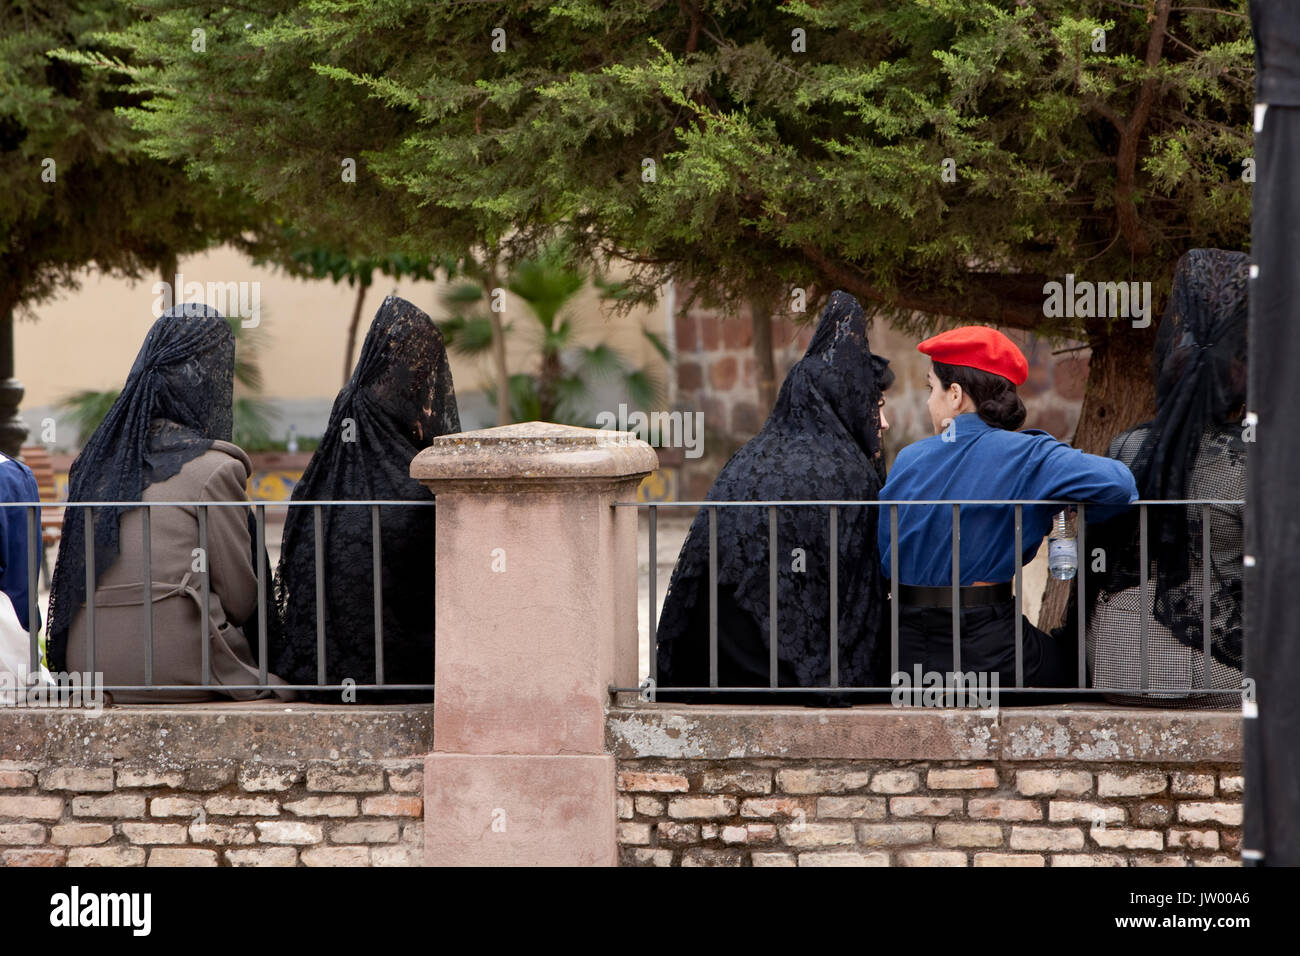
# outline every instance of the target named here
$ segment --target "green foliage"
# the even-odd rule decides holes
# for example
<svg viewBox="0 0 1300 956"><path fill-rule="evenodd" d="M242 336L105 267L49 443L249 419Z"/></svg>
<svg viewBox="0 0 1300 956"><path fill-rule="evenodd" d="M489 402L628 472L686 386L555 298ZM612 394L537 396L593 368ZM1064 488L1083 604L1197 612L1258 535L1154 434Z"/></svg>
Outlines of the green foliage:
<svg viewBox="0 0 1300 956"><path fill-rule="evenodd" d="M129 90L148 99L128 113L152 152L288 215L311 234L335 237L342 248L382 248L435 257L498 241L507 264L529 259L558 233L581 259L624 257L637 266L621 304L650 301L666 277L683 281L710 302L734 303L757 292L782 302L792 289L844 288L907 319L914 311L1035 328L1054 335L1080 333L1074 322L1042 319L1042 282L1069 270L1089 279L1167 281L1177 256L1191 246L1247 247L1251 188L1240 180L1241 161L1251 153L1251 48L1246 0L1174 8L1160 31L1168 1L1032 0L1016 4L961 0L796 0L777 5L569 0L499 4L429 4L419 0L275 0L252 13L201 0L141 0L143 15L113 37L134 63ZM207 53L191 53L189 35L199 25L208 30ZM339 163L357 159L357 183L341 182ZM806 53L791 49L795 29L806 31ZM942 180L944 159L955 161L956 182ZM505 50L490 47L496 28L504 30ZM1097 30L1104 30L1105 50L1093 49ZM1146 62L1154 30L1157 58Z"/></svg>

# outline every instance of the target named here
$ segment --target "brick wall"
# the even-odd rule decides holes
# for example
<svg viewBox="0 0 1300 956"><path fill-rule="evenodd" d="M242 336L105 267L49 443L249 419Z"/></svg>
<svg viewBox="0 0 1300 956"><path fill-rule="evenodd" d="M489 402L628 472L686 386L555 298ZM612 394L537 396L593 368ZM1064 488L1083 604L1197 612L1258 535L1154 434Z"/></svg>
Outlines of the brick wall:
<svg viewBox="0 0 1300 956"><path fill-rule="evenodd" d="M692 866L1236 866L1240 840L1242 779L1240 765L1209 765L1179 770L1120 764L1057 765L1027 769L994 763L859 761L639 761L622 761L618 778L620 859L623 865Z"/></svg>
<svg viewBox="0 0 1300 956"><path fill-rule="evenodd" d="M651 704L624 706L611 711L607 739L618 760L618 837L622 865L688 866L1239 866L1242 814L1240 715L1234 713L1116 709L1090 705L1052 709L1004 709L998 712L864 707L851 709L690 707Z"/></svg>
<svg viewBox="0 0 1300 956"><path fill-rule="evenodd" d="M74 712L0 711L0 864L10 866L410 866L423 864L423 755L432 748L432 707L350 708L191 705L183 708L111 708L98 719Z"/></svg>

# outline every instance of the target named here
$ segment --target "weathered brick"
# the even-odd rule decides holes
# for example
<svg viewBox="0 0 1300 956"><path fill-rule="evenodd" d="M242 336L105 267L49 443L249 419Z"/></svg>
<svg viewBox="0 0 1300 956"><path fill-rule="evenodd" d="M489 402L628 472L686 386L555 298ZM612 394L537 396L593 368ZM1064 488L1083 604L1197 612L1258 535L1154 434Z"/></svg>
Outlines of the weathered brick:
<svg viewBox="0 0 1300 956"><path fill-rule="evenodd" d="M1084 845L1084 836L1082 831L1076 828L1065 828L1059 829L1043 827L1015 826L1012 829L1010 845L1013 850L1063 850L1082 849Z"/></svg>
<svg viewBox="0 0 1300 956"><path fill-rule="evenodd" d="M1082 771L1052 770L1021 770L1016 772L1016 787L1019 793L1028 796L1048 796L1057 794L1078 795L1088 793L1092 788L1092 778L1090 773Z"/></svg>
<svg viewBox="0 0 1300 956"><path fill-rule="evenodd" d="M146 850L139 847L113 846L109 847L77 847L69 850L66 865L70 867L133 867L144 866L146 859Z"/></svg>
<svg viewBox="0 0 1300 956"><path fill-rule="evenodd" d="M1098 795L1103 796L1147 796L1164 792L1168 785L1166 774L1153 771L1140 771L1136 772L1103 772L1098 774Z"/></svg>
<svg viewBox="0 0 1300 956"><path fill-rule="evenodd" d="M655 817L663 816L666 811L666 801L661 798L649 796L636 796L635 798L625 797L633 804L636 814ZM632 817L631 812L627 816Z"/></svg>
<svg viewBox="0 0 1300 956"><path fill-rule="evenodd" d="M918 816L950 816L961 812L963 804L962 797L919 797L890 797L889 813L893 816L899 817Z"/></svg>
<svg viewBox="0 0 1300 956"><path fill-rule="evenodd" d="M188 833L191 841L195 843L210 844L221 846L237 846L254 844L257 840L251 823L226 824L194 823L189 825Z"/></svg>
<svg viewBox="0 0 1300 956"><path fill-rule="evenodd" d="M1216 780L1213 774L1202 774L1179 772L1174 772L1171 776L1171 793L1177 796L1195 796L1212 797L1215 793Z"/></svg>
<svg viewBox="0 0 1300 956"><path fill-rule="evenodd" d="M747 841L748 833L744 826L727 826L721 828L720 836L723 844L742 844Z"/></svg>
<svg viewBox="0 0 1300 956"><path fill-rule="evenodd" d="M845 797L821 797L817 799L816 812L818 819L833 818L848 818L880 820L887 816L887 803L885 797L847 796Z"/></svg>
<svg viewBox="0 0 1300 956"><path fill-rule="evenodd" d="M920 781L919 774L913 771L882 771L875 774L871 781L870 790L875 793L894 794L910 793L918 788Z"/></svg>
<svg viewBox="0 0 1300 956"><path fill-rule="evenodd" d="M772 772L767 770L741 771L721 771L715 770L703 772L700 790L707 793L723 792L741 794L767 794L772 792Z"/></svg>
<svg viewBox="0 0 1300 956"><path fill-rule="evenodd" d="M954 851L924 850L907 850L898 852L898 865L910 867L963 867L967 865L966 853Z"/></svg>
<svg viewBox="0 0 1300 956"><path fill-rule="evenodd" d="M935 840L942 847L994 847L1001 846L1003 842L1002 828L994 824L968 823L954 823L944 822L935 825Z"/></svg>
<svg viewBox="0 0 1300 956"><path fill-rule="evenodd" d="M201 791L205 792L218 790L231 784L235 778L235 767L226 761L214 761L212 762L200 762L190 765L185 772L184 789L191 791Z"/></svg>
<svg viewBox="0 0 1300 956"><path fill-rule="evenodd" d="M24 848L22 849L11 849L0 852L0 864L9 867L60 867L66 865L67 851L62 849L44 848Z"/></svg>
<svg viewBox="0 0 1300 956"><path fill-rule="evenodd" d="M177 789L183 786L185 777L183 772L160 772L144 768L124 768L117 771L116 784L119 789L144 788L154 788L159 787Z"/></svg>
<svg viewBox="0 0 1300 956"><path fill-rule="evenodd" d="M973 819L995 819L1013 821L1036 821L1042 819L1042 810L1038 801L998 798L972 798L967 801L967 815Z"/></svg>
<svg viewBox="0 0 1300 956"><path fill-rule="evenodd" d="M1216 850L1220 848L1220 836L1218 832L1213 830L1195 830L1169 829L1168 834L1168 848L1184 847L1190 849L1207 849Z"/></svg>
<svg viewBox="0 0 1300 956"><path fill-rule="evenodd" d="M358 798L343 796L324 796L322 797L308 797L285 803L282 808L295 816L318 817L346 817L358 815Z"/></svg>
<svg viewBox="0 0 1300 956"><path fill-rule="evenodd" d="M1207 860L1203 859L1197 859L1193 860L1193 866L1198 867L1238 867L1242 865L1241 860L1237 858L1221 855L1217 855Z"/></svg>
<svg viewBox="0 0 1300 956"><path fill-rule="evenodd" d="M306 867L355 867L368 865L370 857L368 846L335 846L333 847L316 847L301 851L301 861Z"/></svg>
<svg viewBox="0 0 1300 956"><path fill-rule="evenodd" d="M631 865L644 866L671 867L673 856L672 851L659 849L633 848L628 855Z"/></svg>
<svg viewBox="0 0 1300 956"><path fill-rule="evenodd" d="M871 775L870 771L854 771L838 769L814 768L778 770L776 776L777 785L782 792L793 794L841 793L864 788L868 785Z"/></svg>
<svg viewBox="0 0 1300 956"><path fill-rule="evenodd" d="M0 824L0 845L12 846L17 845L35 845L44 843L46 831L44 824L34 823L13 823L9 824Z"/></svg>
<svg viewBox="0 0 1300 956"><path fill-rule="evenodd" d="M280 812L279 804L274 799L261 797L241 797L215 796L205 800L205 812L212 816L278 816Z"/></svg>
<svg viewBox="0 0 1300 956"><path fill-rule="evenodd" d="M1239 850L1241 844L1242 834L1239 829L1225 829L1221 834L1222 848L1228 850Z"/></svg>
<svg viewBox="0 0 1300 956"><path fill-rule="evenodd" d="M713 819L731 817L737 813L737 799L729 796L712 796L706 797L685 796L671 798L668 808L668 816L675 819Z"/></svg>
<svg viewBox="0 0 1300 956"><path fill-rule="evenodd" d="M1057 854L1051 857L1051 865L1055 867L1126 867L1125 857L1111 854Z"/></svg>
<svg viewBox="0 0 1300 956"><path fill-rule="evenodd" d="M0 819L6 818L56 820L62 817L64 806L64 799L60 797L42 796L0 796Z"/></svg>
<svg viewBox="0 0 1300 956"><path fill-rule="evenodd" d="M330 842L337 844L359 844L396 843L400 837L399 825L395 822L352 822L335 825L329 833Z"/></svg>
<svg viewBox="0 0 1300 956"><path fill-rule="evenodd" d="M87 846L105 843L113 837L114 832L112 824L96 823L57 824L51 828L50 843L62 846Z"/></svg>
<svg viewBox="0 0 1300 956"><path fill-rule="evenodd" d="M620 820L633 818L635 812L633 800L628 794L617 794L617 815Z"/></svg>
<svg viewBox="0 0 1300 956"><path fill-rule="evenodd" d="M1219 782L1220 792L1224 794L1238 794L1244 792L1244 777L1240 775L1221 775Z"/></svg>
<svg viewBox="0 0 1300 956"><path fill-rule="evenodd" d="M401 843L423 847L424 841L424 826L423 822L411 822L403 825L402 830Z"/></svg>
<svg viewBox="0 0 1300 956"><path fill-rule="evenodd" d="M423 769L412 769L401 771L388 770L388 786L391 791L401 793L421 793L423 785Z"/></svg>
<svg viewBox="0 0 1300 956"><path fill-rule="evenodd" d="M190 848L168 847L156 847L150 850L147 865L151 867L218 867L218 859L216 850Z"/></svg>
<svg viewBox="0 0 1300 956"><path fill-rule="evenodd" d="M789 853L769 852L753 852L751 856L751 866L756 867L793 867L797 866L795 855Z"/></svg>
<svg viewBox="0 0 1300 956"><path fill-rule="evenodd" d="M1229 803L1185 802L1178 805L1178 818L1180 822L1191 823L1213 822L1228 826L1240 826L1243 821L1243 809L1241 804Z"/></svg>
<svg viewBox="0 0 1300 956"><path fill-rule="evenodd" d="M691 824L662 822L657 825L656 830L660 842L687 844L697 842L700 838L700 830L698 824Z"/></svg>
<svg viewBox="0 0 1300 956"><path fill-rule="evenodd" d="M1152 856L1140 855L1133 857L1130 865L1137 867L1184 867L1188 866L1186 858L1178 855L1168 855Z"/></svg>
<svg viewBox="0 0 1300 956"><path fill-rule="evenodd" d="M1095 803L1052 800L1049 804L1049 822L1063 822L1084 821L1096 826L1100 823L1105 824L1122 824L1127 820L1123 807Z"/></svg>
<svg viewBox="0 0 1300 956"><path fill-rule="evenodd" d="M617 788L624 791L673 792L686 793L689 788L687 778L681 774L661 773L624 772L617 775Z"/></svg>
<svg viewBox="0 0 1300 956"><path fill-rule="evenodd" d="M384 790L384 774L381 769L370 767L346 767L333 764L310 766L307 771L307 790L311 792L377 792Z"/></svg>
<svg viewBox="0 0 1300 956"><path fill-rule="evenodd" d="M410 867L422 865L422 854L417 848L402 846L372 846L370 857L370 865L374 867Z"/></svg>
<svg viewBox="0 0 1300 956"><path fill-rule="evenodd" d="M128 822L121 825L123 835L133 844L183 844L188 842L188 826L184 824L157 824Z"/></svg>
<svg viewBox="0 0 1300 956"><path fill-rule="evenodd" d="M801 815L806 817L812 815L813 801L806 798L778 797L765 797L761 798L747 798L742 801L740 811L741 817L770 819L777 818L795 819Z"/></svg>
<svg viewBox="0 0 1300 956"><path fill-rule="evenodd" d="M300 845L315 844L323 842L323 830L321 824L311 824L294 821L271 821L255 823L259 841L263 843Z"/></svg>
<svg viewBox="0 0 1300 956"><path fill-rule="evenodd" d="M798 867L886 867L890 866L889 853L880 851L872 852L844 851L825 851L821 852L803 852L798 855Z"/></svg>
<svg viewBox="0 0 1300 956"><path fill-rule="evenodd" d="M194 817L202 807L198 800L187 797L154 797L149 804L149 811L151 816L156 818L179 817Z"/></svg>
<svg viewBox="0 0 1300 956"><path fill-rule="evenodd" d="M617 843L625 845L649 845L651 841L651 825L646 823L619 823L617 834Z"/></svg>
<svg viewBox="0 0 1300 956"><path fill-rule="evenodd" d="M1164 834L1160 831L1152 830L1106 829L1093 827L1089 833L1090 839L1100 847L1108 849L1133 849L1164 850Z"/></svg>
<svg viewBox="0 0 1300 956"><path fill-rule="evenodd" d="M1022 854L1010 853L983 852L974 854L974 867L1042 867L1046 865L1044 856L1040 854Z"/></svg>
<svg viewBox="0 0 1300 956"><path fill-rule="evenodd" d="M39 777L40 790L60 790L82 792L111 792L114 787L114 776L111 768L90 768L54 767L40 772Z"/></svg>
<svg viewBox="0 0 1300 956"><path fill-rule="evenodd" d="M693 847L683 851L681 862L682 867L738 867L743 865L744 859L743 851Z"/></svg>
<svg viewBox="0 0 1300 956"><path fill-rule="evenodd" d="M778 835L778 828L772 824L765 824L751 823L745 825L746 837L746 843L761 843L776 842Z"/></svg>
<svg viewBox="0 0 1300 956"><path fill-rule="evenodd" d="M701 841L706 842L718 839L722 828L715 824L706 823L701 825Z"/></svg>
<svg viewBox="0 0 1300 956"><path fill-rule="evenodd" d="M258 765L243 765L238 774L239 787L246 792L284 792L290 790L303 779L303 771L290 767L277 767Z"/></svg>
<svg viewBox="0 0 1300 956"><path fill-rule="evenodd" d="M364 797L362 804L362 815L389 817L421 817L423 813L423 801L421 797L395 794L387 794L379 796Z"/></svg>
<svg viewBox="0 0 1300 956"><path fill-rule="evenodd" d="M852 823L808 823L804 824L783 825L779 829L780 838L786 845L799 848L852 845L855 843L855 832Z"/></svg>
<svg viewBox="0 0 1300 956"><path fill-rule="evenodd" d="M884 823L882 824L858 824L857 833L859 842L867 846L884 846L928 843L933 837L933 823Z"/></svg>
<svg viewBox="0 0 1300 956"><path fill-rule="evenodd" d="M73 816L84 817L141 818L145 817L146 801L145 796L121 793L115 793L110 795L96 798L83 796L74 797L71 803Z"/></svg>
<svg viewBox="0 0 1300 956"><path fill-rule="evenodd" d="M974 789L995 788L999 785L995 768L950 768L948 769L931 769L927 775L927 786L931 789Z"/></svg>
<svg viewBox="0 0 1300 956"><path fill-rule="evenodd" d="M224 851L226 861L232 866L255 867L295 867L297 863L297 850L292 847L264 847L266 848L228 849Z"/></svg>
<svg viewBox="0 0 1300 956"><path fill-rule="evenodd" d="M0 774L0 789L24 789L35 785L36 778L34 774L24 771L18 771L2 770Z"/></svg>
<svg viewBox="0 0 1300 956"><path fill-rule="evenodd" d="M1133 809L1133 819L1137 825L1147 827L1159 827L1164 825L1172 819L1173 809L1171 804L1158 802L1144 802Z"/></svg>

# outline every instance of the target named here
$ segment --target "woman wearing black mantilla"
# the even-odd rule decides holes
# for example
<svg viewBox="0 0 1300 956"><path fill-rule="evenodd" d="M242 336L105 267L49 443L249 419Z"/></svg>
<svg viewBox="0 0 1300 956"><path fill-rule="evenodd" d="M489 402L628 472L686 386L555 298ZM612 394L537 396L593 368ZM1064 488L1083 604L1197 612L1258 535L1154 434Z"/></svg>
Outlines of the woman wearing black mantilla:
<svg viewBox="0 0 1300 956"><path fill-rule="evenodd" d="M429 315L405 300L391 296L384 300L364 341L354 373L334 402L324 436L291 496L294 501L390 500L432 502L432 494L409 474L410 461L437 436L460 431L455 393L442 336ZM384 684L432 684L434 679L434 507L380 506L382 591L383 679ZM372 532L369 506L321 506L324 570L325 684L376 684ZM277 580L277 598L284 622L284 639L270 649L276 671L293 684L318 684L314 508L303 506L288 508ZM356 691L357 702L398 702L430 699L426 691ZM340 692L311 694L311 699L339 703Z"/></svg>
<svg viewBox="0 0 1300 956"><path fill-rule="evenodd" d="M865 314L853 296L833 291L804 357L788 372L774 408L762 430L727 462L706 497L709 501L782 500L874 500L884 480L882 393L894 380L886 360L869 352ZM778 687L831 687L830 507L777 508ZM720 687L769 687L769 517L767 507L718 507L717 512L717 679ZM883 686L887 641L881 640L886 595L876 551L877 508L864 506L838 507L838 635L837 676L839 686ZM657 632L658 699L736 702L740 693L670 693L669 687L709 687L709 509L701 509L690 529L669 586ZM812 700L814 695L762 697L768 703Z"/></svg>

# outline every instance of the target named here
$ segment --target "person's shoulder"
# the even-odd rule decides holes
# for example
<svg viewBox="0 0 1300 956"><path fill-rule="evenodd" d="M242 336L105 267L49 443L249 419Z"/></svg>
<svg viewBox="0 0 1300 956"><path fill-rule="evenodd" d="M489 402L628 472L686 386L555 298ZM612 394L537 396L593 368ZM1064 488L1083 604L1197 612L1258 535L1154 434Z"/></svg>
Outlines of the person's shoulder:
<svg viewBox="0 0 1300 956"><path fill-rule="evenodd" d="M191 462L189 466L193 471L198 472L206 482L218 474L232 476L243 484L252 474L251 460L243 449L233 443L215 439L210 448Z"/></svg>
<svg viewBox="0 0 1300 956"><path fill-rule="evenodd" d="M0 453L0 481L6 489L15 488L21 489L34 488L36 484L35 475L27 464L16 458Z"/></svg>

